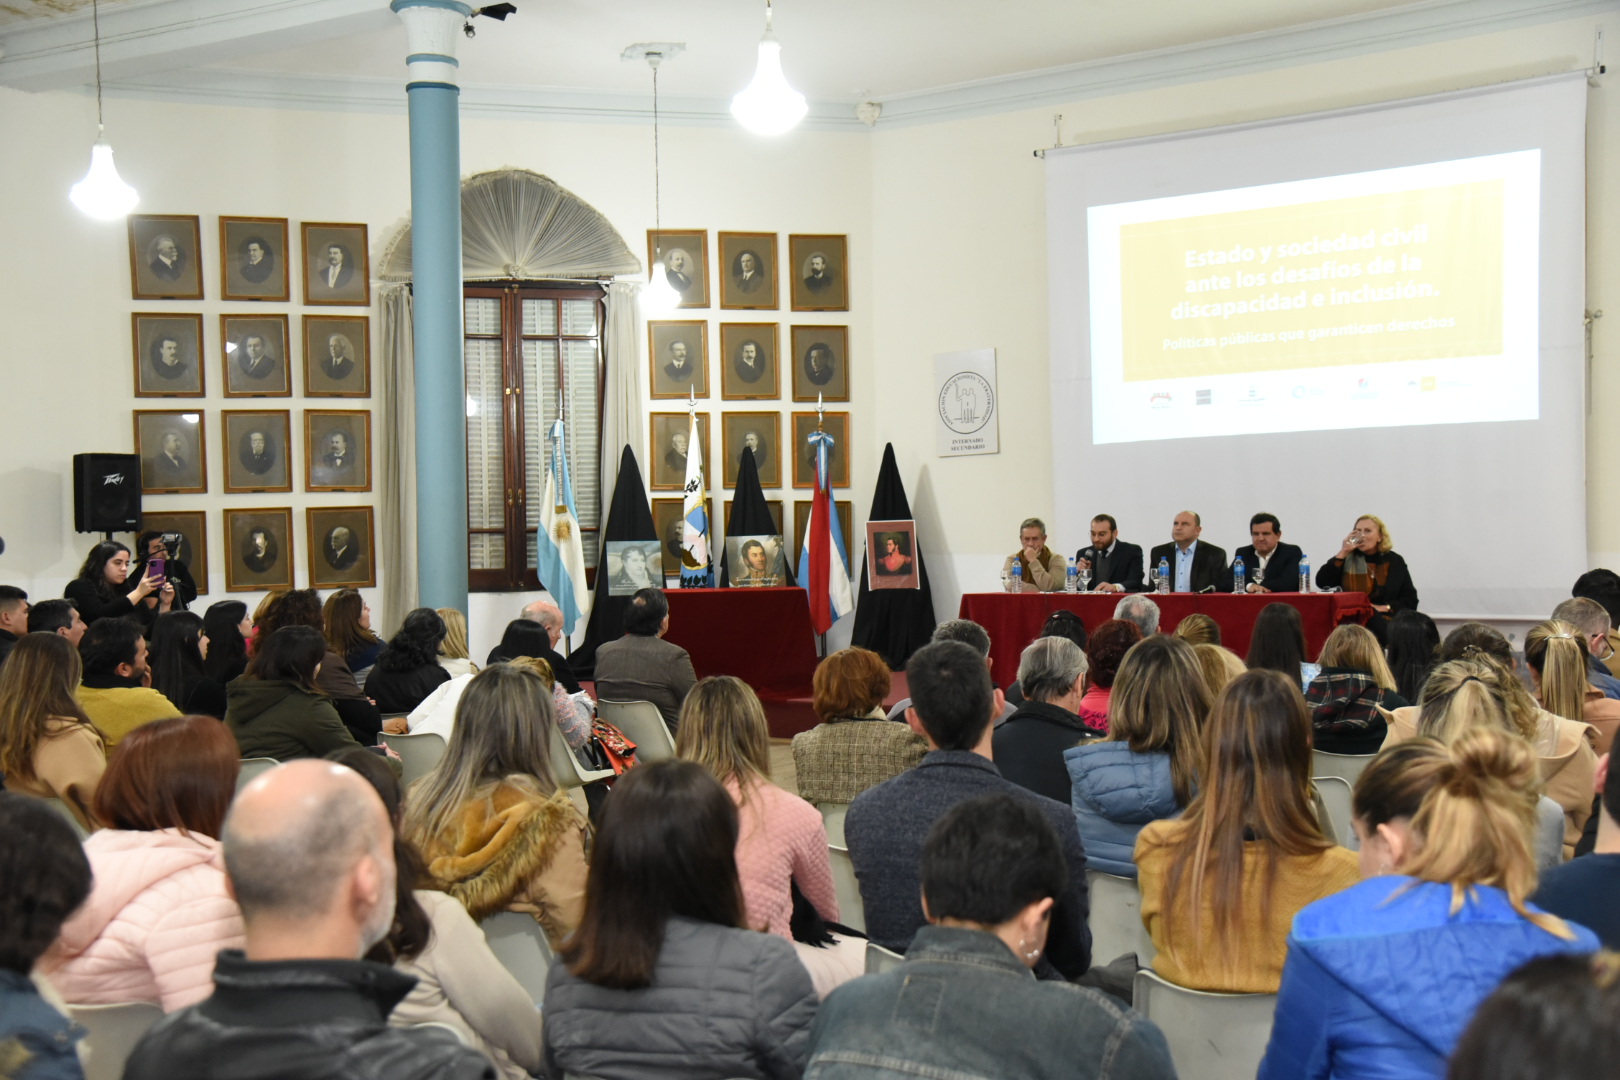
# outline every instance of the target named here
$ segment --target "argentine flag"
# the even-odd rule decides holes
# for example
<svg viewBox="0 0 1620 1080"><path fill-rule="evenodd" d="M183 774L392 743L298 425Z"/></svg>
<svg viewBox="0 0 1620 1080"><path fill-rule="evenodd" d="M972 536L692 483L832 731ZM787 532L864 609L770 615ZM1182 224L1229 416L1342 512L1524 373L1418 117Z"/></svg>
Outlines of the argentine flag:
<svg viewBox="0 0 1620 1080"><path fill-rule="evenodd" d="M564 634L570 637L587 616L590 604L582 544L568 469L563 420L559 416L550 432L551 446L537 536L536 567L541 583L552 595L562 613Z"/></svg>
<svg viewBox="0 0 1620 1080"><path fill-rule="evenodd" d="M811 514L798 567L798 579L807 589L813 625L818 634L825 634L832 624L853 611L854 601L848 569L848 562L834 500L830 496L829 458L834 439L830 434L818 430L808 438L816 453L816 485Z"/></svg>

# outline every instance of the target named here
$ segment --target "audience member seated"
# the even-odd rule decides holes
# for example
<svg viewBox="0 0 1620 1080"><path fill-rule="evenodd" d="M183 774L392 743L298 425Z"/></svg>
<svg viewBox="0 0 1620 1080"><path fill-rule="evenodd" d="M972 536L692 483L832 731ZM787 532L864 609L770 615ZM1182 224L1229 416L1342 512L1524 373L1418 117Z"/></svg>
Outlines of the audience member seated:
<svg viewBox="0 0 1620 1080"><path fill-rule="evenodd" d="M209 652L204 658L204 673L223 687L245 672L248 660L247 641L253 630L246 606L242 601L226 600L211 604L203 616L203 633L209 640Z"/></svg>
<svg viewBox="0 0 1620 1080"><path fill-rule="evenodd" d="M193 577L186 563L169 552L163 541L164 534L160 531L150 530L139 533L132 557L134 561L130 575L138 579L148 576L150 560L161 555L164 559L163 578L175 588L169 610L183 611L198 598L198 590ZM159 599L154 596L144 602L156 608Z"/></svg>
<svg viewBox="0 0 1620 1080"><path fill-rule="evenodd" d="M475 674L479 670L477 665L471 661L468 651L468 634L466 617L460 610L453 608L440 608L435 610L445 623L446 634L438 649L438 662L451 676Z"/></svg>
<svg viewBox="0 0 1620 1080"><path fill-rule="evenodd" d="M1182 619L1177 625L1174 636L1193 646L1204 644L1220 645L1222 640L1219 626L1214 619L1204 613L1192 613Z"/></svg>
<svg viewBox="0 0 1620 1080"><path fill-rule="evenodd" d="M443 683L407 716L386 721L383 729L390 734L437 734L448 743L454 729L460 698L474 676L469 674L456 676ZM528 657L517 657L509 663L529 668L539 674L551 694L557 722L570 749L578 750L591 740L593 733L592 719L587 710L569 697L555 680L546 661Z"/></svg>
<svg viewBox="0 0 1620 1080"><path fill-rule="evenodd" d="M388 965L416 979L416 984L392 1012L389 1022L396 1027L438 1022L454 1028L468 1044L490 1058L502 1080L527 1080L539 1071L541 1059L540 1017L528 992L492 953L483 933L458 900L442 892L423 887L427 881L421 855L401 834L403 796L399 782L384 760L360 747L335 752L328 758L355 771L378 792L394 828L393 854L396 871L395 914L389 934L365 955L365 959Z"/></svg>
<svg viewBox="0 0 1620 1080"><path fill-rule="evenodd" d="M94 815L105 827L84 842L95 880L89 899L64 926L59 939L39 965L68 1002L76 1004L156 1003L168 1013L206 998L213 991L212 976L218 951L243 947L241 910L228 891L219 837L236 787L238 764L236 743L215 717L188 716L153 722L130 733L113 756L95 796Z"/></svg>
<svg viewBox="0 0 1620 1080"><path fill-rule="evenodd" d="M1046 527L1041 519L1032 517L1024 520L1020 527L1020 550L1005 560L1002 573L1006 577L1011 575L1014 565L1018 565L1020 590L1024 592L1062 592L1066 587L1067 566L1064 557L1047 547Z"/></svg>
<svg viewBox="0 0 1620 1080"><path fill-rule="evenodd" d="M994 664L991 654L991 639L983 626L971 620L957 618L938 623L931 636L930 642L955 641L967 645L979 653L983 658L987 671L993 670ZM890 720L904 721L906 712L911 707L912 699L908 697L902 699L889 709L887 715ZM994 721L995 726L1002 724L1016 711L1016 707L1003 699L1003 706Z"/></svg>
<svg viewBox="0 0 1620 1080"><path fill-rule="evenodd" d="M1079 615L1066 609L1058 609L1048 615L1037 638L1061 637L1073 641L1083 652L1089 644L1089 637L1084 624ZM1005 691L1006 704L1014 710L1025 700L1019 680L1015 680Z"/></svg>
<svg viewBox="0 0 1620 1080"><path fill-rule="evenodd" d="M0 585L0 664L2 664L20 638L30 630L28 625L30 608L26 591L14 586Z"/></svg>
<svg viewBox="0 0 1620 1080"><path fill-rule="evenodd" d="M1182 511L1174 517L1172 525L1172 542L1152 547L1148 560L1149 567L1156 569L1163 559L1169 566L1170 592L1193 593L1231 591L1232 581L1228 568L1229 562L1225 549L1201 540L1201 516L1194 512Z"/></svg>
<svg viewBox="0 0 1620 1080"><path fill-rule="evenodd" d="M1295 680L1303 691L1321 671L1320 665L1309 662L1301 617L1297 609L1288 604L1278 602L1265 605L1257 616L1252 630L1246 663L1249 670L1264 669L1277 671Z"/></svg>
<svg viewBox="0 0 1620 1080"><path fill-rule="evenodd" d="M1525 905L1536 879L1532 845L1538 784L1534 755L1524 741L1501 731L1473 730L1449 746L1421 738L1381 752L1356 782L1353 811L1364 881L1304 909L1294 921L1270 1044L1259 1072L1259 1080L1296 1080L1304 1075L1366 1080L1394 1077L1444 1077L1447 1057L1481 1001L1503 977L1531 958L1555 953L1592 951L1598 944L1592 932Z"/></svg>
<svg viewBox="0 0 1620 1080"><path fill-rule="evenodd" d="M829 1077L893 1075L1142 1080L1174 1080L1176 1073L1162 1034L1152 1022L1095 989L1050 985L1028 977L1047 941L1054 905L1063 894L1067 870L1060 842L1040 811L1026 801L997 793L968 800L948 811L930 831L921 854L920 878L928 924L920 928L901 966L840 988L823 1005L812 1035L809 1073Z"/></svg>
<svg viewBox="0 0 1620 1080"><path fill-rule="evenodd" d="M297 625L283 627L262 641L245 674L228 685L225 724L236 738L242 758L263 757L283 761L307 757L322 757L335 750L359 745L342 722L332 702L318 691L315 680L327 648L325 639L310 627Z"/></svg>
<svg viewBox="0 0 1620 1080"><path fill-rule="evenodd" d="M287 590L270 591L261 601L248 620L251 625L247 651L250 657L256 653L258 645L268 636L261 624L265 623L272 609Z"/></svg>
<svg viewBox="0 0 1620 1080"><path fill-rule="evenodd" d="M1598 689L1607 699L1620 699L1620 679L1615 678L1606 661L1612 660L1615 654L1610 640L1613 624L1607 608L1595 600L1577 597L1560 603L1553 611L1550 619L1568 623L1578 628L1588 647L1588 678L1592 686Z"/></svg>
<svg viewBox="0 0 1620 1080"><path fill-rule="evenodd" d="M602 644L597 651L594 668L596 697L614 701L647 700L657 707L672 733L677 731L681 704L697 680L687 650L662 640L669 628L669 603L660 588L642 588L633 595L624 615L625 633L620 639Z"/></svg>
<svg viewBox="0 0 1620 1080"><path fill-rule="evenodd" d="M1130 622L1136 625L1142 637L1149 637L1159 632L1161 620L1161 612L1156 602L1147 595L1133 594L1122 598L1116 605L1112 618Z"/></svg>
<svg viewBox="0 0 1620 1080"><path fill-rule="evenodd" d="M1606 633L1587 635L1584 627L1555 620L1535 626L1526 634L1524 656L1533 680L1538 701L1546 710L1565 719L1588 724L1595 730L1595 751L1600 754L1608 752L1620 723L1620 702L1606 697L1590 680L1590 641L1606 642ZM1606 626L1607 616L1598 605L1592 603L1601 615ZM1570 601L1569 604L1586 604L1590 601Z"/></svg>
<svg viewBox="0 0 1620 1080"><path fill-rule="evenodd" d="M882 705L891 687L891 672L879 654L856 646L833 653L818 665L813 678L813 706L822 723L793 737L792 750L798 794L812 803L848 803L865 790L916 766L927 751L926 741L905 724L887 720Z"/></svg>
<svg viewBox="0 0 1620 1080"><path fill-rule="evenodd" d="M176 611L160 616L154 623L149 655L152 688L163 694L177 709L186 714L204 714L221 720L225 714L226 699L224 686L205 673L205 656L212 643L203 631L203 619L190 611Z"/></svg>
<svg viewBox="0 0 1620 1080"><path fill-rule="evenodd" d="M864 972L865 938L833 936L824 924L839 922L839 909L830 866L828 842L821 816L812 805L770 781L769 736L764 710L752 689L734 676L718 676L701 679L684 701L676 748L679 756L704 766L725 788L738 807L739 833L735 856L744 899L744 926L791 940L820 997Z"/></svg>
<svg viewBox="0 0 1620 1080"><path fill-rule="evenodd" d="M104 741L76 698L81 668L78 652L62 636L30 633L20 641L6 664L0 668L0 769L6 789L35 797L61 799L87 829L95 826L90 807L107 762Z"/></svg>
<svg viewBox="0 0 1620 1080"><path fill-rule="evenodd" d="M1593 930L1608 949L1620 948L1620 905L1615 902L1620 893L1620 768L1614 768L1610 753L1600 759L1597 776L1597 789L1601 797L1595 844L1592 852L1542 871L1539 886L1532 899L1535 905L1553 914Z"/></svg>
<svg viewBox="0 0 1620 1080"><path fill-rule="evenodd" d="M53 943L63 923L87 898L92 884L90 868L74 832L62 817L38 800L0 791L0 881L6 884L0 891L0 1069L10 1080L83 1080L82 1062L84 1029L65 1016L66 1008L47 980L31 977L36 962Z"/></svg>
<svg viewBox="0 0 1620 1080"><path fill-rule="evenodd" d="M1620 651L1620 632L1614 628L1620 624L1620 574L1605 568L1596 568L1580 575L1571 590L1571 597L1590 599L1602 606L1609 615L1610 623L1609 640L1607 649L1594 650L1594 654L1603 658L1602 662L1607 663L1607 659Z"/></svg>
<svg viewBox="0 0 1620 1080"><path fill-rule="evenodd" d="M580 924L585 887L588 824L568 795L557 786L550 760L550 727L556 720L550 690L535 670L514 664L495 664L473 677L459 701L457 717L445 754L435 769L412 785L406 815L405 836L422 853L433 886L459 899L476 921L507 909L532 914L556 945Z"/></svg>
<svg viewBox="0 0 1620 1080"><path fill-rule="evenodd" d="M77 696L85 712L104 737L109 755L126 733L139 725L159 719L182 715L162 693L145 684L149 680L148 646L139 626L131 620L109 618L90 624L77 649L84 668Z"/></svg>
<svg viewBox="0 0 1620 1080"><path fill-rule="evenodd" d="M322 609L322 629L331 649L343 657L356 683L363 685L385 643L371 629L371 611L362 594L356 589L344 588L329 595Z"/></svg>
<svg viewBox="0 0 1620 1080"><path fill-rule="evenodd" d="M76 578L67 584L63 596L73 601L85 623L90 625L103 618L132 618L145 628L158 614L171 610L175 587L154 577L136 576L133 587L129 585L132 561L129 549L120 542L102 541L91 549Z"/></svg>
<svg viewBox="0 0 1620 1080"><path fill-rule="evenodd" d="M389 1027L388 1015L414 984L412 977L359 957L388 934L393 922L396 883L391 830L385 808L373 789L351 770L327 762L296 761L259 776L244 788L227 819L223 844L228 875L245 923L245 951L224 950L215 964L213 995L149 1030L132 1051L124 1072L125 1080L199 1080L251 1076L267 1080L353 1080L406 1075L427 1080L494 1080L493 1068L479 1052L439 1029Z"/></svg>
<svg viewBox="0 0 1620 1080"><path fill-rule="evenodd" d="M374 701L378 709L385 713L410 712L440 684L452 677L438 662L438 651L447 631L444 621L433 608L417 608L407 614L400 628L381 651L364 685L365 695Z"/></svg>
<svg viewBox="0 0 1620 1080"><path fill-rule="evenodd" d="M1013 715L993 732L993 757L1001 774L1008 780L1055 801L1064 802L1070 798L1070 777L1064 765L1065 751L1100 737L1097 731L1087 726L1076 713L1086 690L1087 659L1084 652L1066 637L1039 638L1023 650L1019 671L1019 685L1028 688L1028 697Z"/></svg>
<svg viewBox="0 0 1620 1080"><path fill-rule="evenodd" d="M1357 856L1325 839L1310 797L1310 722L1300 692L1285 674L1253 669L1229 684L1213 704L1204 729L1204 767L1195 796L1180 819L1150 823L1140 831L1135 854L1142 897L1141 914L1157 952L1153 968L1165 979L1190 988L1212 991L1268 993L1277 991L1287 951L1288 928L1299 910L1356 882Z"/></svg>
<svg viewBox="0 0 1620 1080"><path fill-rule="evenodd" d="M1346 623L1335 628L1328 638L1319 657L1320 671L1306 688L1306 703L1311 709L1314 748L1330 753L1371 755L1380 750L1388 730L1384 711L1404 707L1410 703L1396 692L1395 681L1375 636L1363 627Z"/></svg>
<svg viewBox="0 0 1620 1080"><path fill-rule="evenodd" d="M1213 699L1198 667L1194 649L1176 637L1155 635L1129 650L1117 675L1111 703L1110 732L1104 741L1076 746L1062 756L1071 783L1071 800L1086 855L1086 868L1133 879L1138 876L1133 854L1138 834L1147 823L1177 816L1192 801L1201 771L1202 729Z"/></svg>
<svg viewBox="0 0 1620 1080"><path fill-rule="evenodd" d="M1200 671L1211 701L1220 693L1230 681L1243 674L1247 669L1242 659L1224 646L1205 644L1192 646Z"/></svg>
<svg viewBox="0 0 1620 1080"><path fill-rule="evenodd" d="M803 1074L818 997L791 945L779 936L746 930L743 895L734 854L739 836L738 811L723 787L702 766L686 760L663 760L627 772L605 804L591 864L584 922L562 951L548 976L543 1034L547 1075L589 1076L603 1080L711 1080L718 1077L763 1077L769 1080L796 1080Z"/></svg>
<svg viewBox="0 0 1620 1080"><path fill-rule="evenodd" d="M1568 954L1539 957L1515 971L1481 1005L1456 1046L1447 1074L1448 1080L1517 1080L1531 1076L1539 1080L1613 1080L1620 1057L1620 1029L1613 1021L1620 1012L1620 955L1606 950L1588 957Z"/></svg>
<svg viewBox="0 0 1620 1080"><path fill-rule="evenodd" d="M1419 700L1423 684L1438 661L1441 639L1433 619L1417 610L1396 612L1386 632L1386 656L1388 665L1395 680L1395 691L1409 704Z"/></svg>
<svg viewBox="0 0 1620 1080"><path fill-rule="evenodd" d="M523 656L546 660L550 665L555 677L569 694L578 694L582 689L567 659L556 652L555 647L562 639L563 619L560 609L550 601L540 600L531 603L524 608L519 619L509 623L500 643L488 656L487 663L491 664ZM532 632L537 623L542 629L544 634L537 635Z"/></svg>
<svg viewBox="0 0 1620 1080"><path fill-rule="evenodd" d="M364 746L373 745L383 724L380 707L371 701L354 677L344 657L328 643L315 678L315 689L331 700L340 720L357 742ZM316 589L283 591L258 625L263 638L286 626L308 627L325 637L323 609Z"/></svg>
<svg viewBox="0 0 1620 1080"><path fill-rule="evenodd" d="M1045 815L1060 837L1069 880L1054 909L1052 931L1041 972L1075 979L1090 967L1090 939L1084 853L1070 806L1043 798L1003 778L992 761L992 719L1000 710L1000 694L993 690L983 656L969 646L949 641L932 643L913 654L906 667L914 702L905 713L912 728L927 739L930 749L920 765L859 795L846 815L845 834L860 887L869 938L885 948L904 953L916 932L926 921L919 901L918 858L930 828L952 806L979 795L1002 792L1030 801Z"/></svg>
<svg viewBox="0 0 1620 1080"><path fill-rule="evenodd" d="M76 648L86 628L73 601L65 599L47 599L31 606L28 611L27 628L29 632L53 633L66 637Z"/></svg>
<svg viewBox="0 0 1620 1080"><path fill-rule="evenodd" d="M1400 611L1419 608L1418 595L1403 557L1395 552L1387 527L1379 517L1368 514L1358 518L1352 531L1344 541L1338 554L1319 567L1316 578L1318 588L1365 593L1375 612L1366 625L1381 643L1385 642L1390 621Z"/></svg>
<svg viewBox="0 0 1620 1080"><path fill-rule="evenodd" d="M1102 623L1093 632L1087 646L1086 690L1079 703L1077 715L1088 728L1101 733L1108 733L1111 692L1117 671L1128 651L1145 637L1137 624L1126 620L1115 618Z"/></svg>

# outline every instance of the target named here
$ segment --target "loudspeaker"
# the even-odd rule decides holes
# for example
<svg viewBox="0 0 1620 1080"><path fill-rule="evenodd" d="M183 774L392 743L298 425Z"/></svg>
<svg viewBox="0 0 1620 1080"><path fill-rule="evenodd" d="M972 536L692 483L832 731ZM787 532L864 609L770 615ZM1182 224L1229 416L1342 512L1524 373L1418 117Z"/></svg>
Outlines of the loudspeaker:
<svg viewBox="0 0 1620 1080"><path fill-rule="evenodd" d="M138 527L141 513L141 483L139 457L135 454L113 453L83 453L74 455L74 486L75 530L79 532L108 532L133 531Z"/></svg>

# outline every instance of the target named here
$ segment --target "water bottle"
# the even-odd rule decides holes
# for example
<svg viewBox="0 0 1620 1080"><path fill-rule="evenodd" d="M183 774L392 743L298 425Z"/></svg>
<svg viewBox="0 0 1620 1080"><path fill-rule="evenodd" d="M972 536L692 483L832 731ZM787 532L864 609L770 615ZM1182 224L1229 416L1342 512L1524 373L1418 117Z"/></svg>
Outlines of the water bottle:
<svg viewBox="0 0 1620 1080"><path fill-rule="evenodd" d="M1303 593L1307 593L1311 591L1311 582L1310 565L1307 557L1302 555L1299 566L1299 592Z"/></svg>
<svg viewBox="0 0 1620 1080"><path fill-rule="evenodd" d="M1161 557L1158 566L1158 573L1157 592L1161 594L1168 594L1171 590L1170 566L1167 557Z"/></svg>
<svg viewBox="0 0 1620 1080"><path fill-rule="evenodd" d="M1239 555L1235 560L1233 570L1233 594L1243 594L1246 590L1246 577L1244 559Z"/></svg>
<svg viewBox="0 0 1620 1080"><path fill-rule="evenodd" d="M1069 557L1067 561L1067 569L1065 591L1070 594L1075 594L1078 590L1078 579L1079 573L1074 557Z"/></svg>
<svg viewBox="0 0 1620 1080"><path fill-rule="evenodd" d="M1020 593L1022 590L1022 570L1020 562L1015 558L1010 569L1010 591L1014 593Z"/></svg>

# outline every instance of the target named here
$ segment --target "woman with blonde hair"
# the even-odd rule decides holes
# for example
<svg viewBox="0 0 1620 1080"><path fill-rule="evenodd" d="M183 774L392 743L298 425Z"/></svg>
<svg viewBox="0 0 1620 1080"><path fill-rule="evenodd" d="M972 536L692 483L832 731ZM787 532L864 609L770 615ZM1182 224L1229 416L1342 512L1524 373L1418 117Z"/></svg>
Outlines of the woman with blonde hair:
<svg viewBox="0 0 1620 1080"><path fill-rule="evenodd" d="M822 923L837 923L839 911L829 860L827 839L821 816L811 805L770 781L769 733L763 708L751 687L733 676L712 676L700 680L685 698L676 735L677 756L704 766L725 788L738 808L739 830L735 856L743 893L745 926L791 940L820 997L864 971L864 941L833 936Z"/></svg>
<svg viewBox="0 0 1620 1080"><path fill-rule="evenodd" d="M1352 808L1365 881L1305 908L1294 921L1270 1046L1258 1074L1261 1080L1330 1075L1345 1080L1445 1075L1447 1058L1480 1003L1512 970L1541 955L1595 951L1599 942L1591 932L1526 905L1537 880L1532 848L1538 780L1536 758L1524 740L1494 729L1467 730L1449 745L1423 737L1383 751L1357 781Z"/></svg>
<svg viewBox="0 0 1620 1080"><path fill-rule="evenodd" d="M1366 624L1380 643L1384 641L1389 623L1397 612L1418 609L1419 598L1404 558L1393 550L1393 542L1383 521L1375 515L1365 514L1357 519L1352 530L1343 542L1339 553L1319 568L1316 579L1319 588L1366 593L1375 613Z"/></svg>
<svg viewBox="0 0 1620 1080"><path fill-rule="evenodd" d="M1141 916L1158 951L1153 967L1163 978L1189 988L1217 991L1271 993L1277 990L1287 952L1288 929L1299 910L1356 882L1357 856L1327 840L1317 819L1311 792L1310 720L1296 683L1280 672L1256 668L1233 680L1216 700L1204 728L1204 765L1197 794L1180 819L1153 822L1141 829L1135 851L1142 897Z"/></svg>
<svg viewBox="0 0 1620 1080"><path fill-rule="evenodd" d="M799 795L811 802L849 803L861 792L918 765L927 751L926 741L903 722L888 720L882 705L892 686L890 669L879 654L860 647L849 647L830 654L817 666L813 680L813 706L821 722L814 728L793 736L792 750Z"/></svg>
<svg viewBox="0 0 1620 1080"><path fill-rule="evenodd" d="M1408 702L1396 692L1396 682L1375 636L1364 627L1348 624L1334 628L1317 659L1321 669L1306 689L1306 703L1311 708L1315 749L1338 754L1375 754L1382 745L1388 729L1384 711L1406 706Z"/></svg>
<svg viewBox="0 0 1620 1080"><path fill-rule="evenodd" d="M1192 646L1207 644L1219 646L1221 642L1221 633L1219 625L1208 615L1195 612L1183 618L1176 626L1174 636Z"/></svg>
<svg viewBox="0 0 1620 1080"><path fill-rule="evenodd" d="M1229 649L1217 644L1199 644L1193 646L1194 654L1211 701L1234 679L1248 670L1242 659Z"/></svg>
<svg viewBox="0 0 1620 1080"><path fill-rule="evenodd" d="M446 629L446 634L438 649L439 663L453 677L474 674L480 669L470 658L468 646L468 633L466 617L458 608L438 608L436 613L443 619Z"/></svg>
<svg viewBox="0 0 1620 1080"><path fill-rule="evenodd" d="M61 634L23 634L0 669L0 768L7 790L36 797L61 799L85 828L94 828L91 806L106 764L105 742L76 699L83 668L76 648Z"/></svg>

